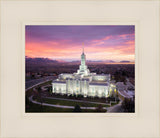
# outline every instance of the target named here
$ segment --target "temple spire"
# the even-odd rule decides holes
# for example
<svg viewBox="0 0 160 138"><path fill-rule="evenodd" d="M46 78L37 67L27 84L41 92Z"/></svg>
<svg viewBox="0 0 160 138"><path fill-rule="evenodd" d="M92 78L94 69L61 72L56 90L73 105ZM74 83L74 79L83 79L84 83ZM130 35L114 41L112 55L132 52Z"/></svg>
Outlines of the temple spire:
<svg viewBox="0 0 160 138"><path fill-rule="evenodd" d="M82 43L82 50L81 59L81 63L79 67L79 70L76 72L79 74L85 75L89 75L90 72L88 68L87 69L86 60L86 55L84 53L84 43Z"/></svg>
<svg viewBox="0 0 160 138"><path fill-rule="evenodd" d="M82 49L83 55L84 53L84 43L81 44L83 45Z"/></svg>

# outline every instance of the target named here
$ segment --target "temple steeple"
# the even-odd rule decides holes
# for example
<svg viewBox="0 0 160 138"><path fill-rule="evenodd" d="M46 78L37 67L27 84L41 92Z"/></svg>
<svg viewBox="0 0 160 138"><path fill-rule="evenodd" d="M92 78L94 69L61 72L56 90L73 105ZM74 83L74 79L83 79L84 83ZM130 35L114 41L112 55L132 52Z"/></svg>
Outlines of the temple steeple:
<svg viewBox="0 0 160 138"><path fill-rule="evenodd" d="M84 53L84 48L83 46L81 57L81 65L79 66L79 70L76 72L79 74L88 75L89 74L89 70L87 69L86 62L86 55Z"/></svg>
<svg viewBox="0 0 160 138"><path fill-rule="evenodd" d="M84 66L85 66L86 61L86 57L84 53L84 47L81 55L81 65Z"/></svg>

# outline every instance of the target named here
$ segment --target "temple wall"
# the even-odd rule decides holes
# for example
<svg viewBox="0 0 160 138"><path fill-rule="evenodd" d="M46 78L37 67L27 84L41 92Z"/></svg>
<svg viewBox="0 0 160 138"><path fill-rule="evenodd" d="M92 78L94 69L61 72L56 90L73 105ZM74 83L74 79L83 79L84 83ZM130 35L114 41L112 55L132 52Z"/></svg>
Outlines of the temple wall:
<svg viewBox="0 0 160 138"><path fill-rule="evenodd" d="M66 92L66 84L64 83L52 83L52 92L54 93L58 93L65 94Z"/></svg>
<svg viewBox="0 0 160 138"><path fill-rule="evenodd" d="M85 96L83 97L90 96L96 97L94 96L101 97L108 97L109 93L109 86L93 85L89 85L89 82L88 81L72 80L67 80L65 85L65 83L52 83L52 89L53 93L70 94L77 94L75 95L80 94Z"/></svg>
<svg viewBox="0 0 160 138"><path fill-rule="evenodd" d="M89 96L93 96L104 97L108 97L109 91L109 87L108 86L94 85L89 85Z"/></svg>

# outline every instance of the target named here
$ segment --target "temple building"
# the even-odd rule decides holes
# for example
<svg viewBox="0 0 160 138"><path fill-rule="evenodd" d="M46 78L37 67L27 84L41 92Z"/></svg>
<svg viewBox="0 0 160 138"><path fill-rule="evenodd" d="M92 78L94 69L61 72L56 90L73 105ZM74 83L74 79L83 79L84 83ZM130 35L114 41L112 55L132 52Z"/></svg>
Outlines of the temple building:
<svg viewBox="0 0 160 138"><path fill-rule="evenodd" d="M110 74L101 74L91 73L88 68L86 64L86 56L83 48L83 51L81 55L81 64L76 72L72 74L66 73L60 74L56 80L53 80L52 85L52 92L55 93L71 95L82 95L85 97L89 96L93 97L97 96L98 97L107 97L109 96L110 86Z"/></svg>

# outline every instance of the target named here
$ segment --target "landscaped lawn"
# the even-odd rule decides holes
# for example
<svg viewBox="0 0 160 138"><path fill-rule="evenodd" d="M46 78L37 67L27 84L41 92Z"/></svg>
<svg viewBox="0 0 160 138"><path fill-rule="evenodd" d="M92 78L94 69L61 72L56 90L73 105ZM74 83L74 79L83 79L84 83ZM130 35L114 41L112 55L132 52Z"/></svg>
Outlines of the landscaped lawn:
<svg viewBox="0 0 160 138"><path fill-rule="evenodd" d="M73 110L75 109L70 109L60 108L45 106L37 105L39 104L30 103L28 106L30 107L26 108L26 113L71 113L75 112ZM89 113L98 112L97 110L87 109L83 109L82 108L81 113L85 112ZM104 109L101 111L102 113L108 111Z"/></svg>
<svg viewBox="0 0 160 138"><path fill-rule="evenodd" d="M88 103L83 102L71 101L62 100L52 99L43 98L43 103L53 104L58 105L73 106L80 105L78 106L85 107L98 107L100 104ZM108 105L105 105L101 104L103 107L108 107Z"/></svg>
<svg viewBox="0 0 160 138"><path fill-rule="evenodd" d="M52 93L53 94L49 97L61 98L70 99L74 99L86 101L95 102L106 103L106 98L90 97L78 97L70 95L70 96L58 94Z"/></svg>
<svg viewBox="0 0 160 138"><path fill-rule="evenodd" d="M37 86L40 87L45 86L51 84L52 82L53 81L48 81L44 83L43 83Z"/></svg>
<svg viewBox="0 0 160 138"><path fill-rule="evenodd" d="M120 102L115 102L117 103L111 103L111 106L113 106L119 103Z"/></svg>

